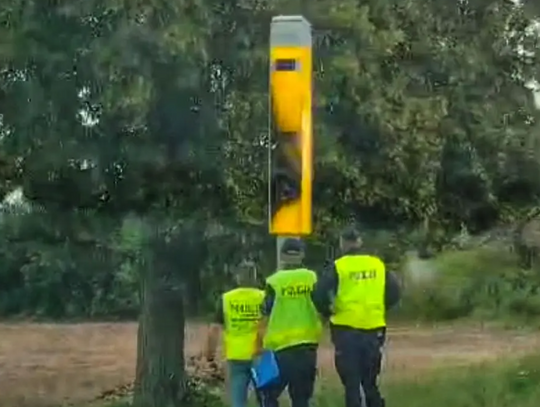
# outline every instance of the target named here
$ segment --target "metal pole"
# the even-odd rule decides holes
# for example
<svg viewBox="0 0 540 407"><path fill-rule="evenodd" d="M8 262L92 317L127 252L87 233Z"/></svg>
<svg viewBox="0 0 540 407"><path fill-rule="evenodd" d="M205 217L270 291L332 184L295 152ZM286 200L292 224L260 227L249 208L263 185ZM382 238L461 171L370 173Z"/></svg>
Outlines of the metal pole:
<svg viewBox="0 0 540 407"><path fill-rule="evenodd" d="M294 239L300 239L300 237L298 236L277 236L276 239L276 270L280 270L282 267L281 253L281 249L285 240L289 238Z"/></svg>
<svg viewBox="0 0 540 407"><path fill-rule="evenodd" d="M280 270L281 268L281 248L286 238L281 236L277 236L276 239L276 270Z"/></svg>

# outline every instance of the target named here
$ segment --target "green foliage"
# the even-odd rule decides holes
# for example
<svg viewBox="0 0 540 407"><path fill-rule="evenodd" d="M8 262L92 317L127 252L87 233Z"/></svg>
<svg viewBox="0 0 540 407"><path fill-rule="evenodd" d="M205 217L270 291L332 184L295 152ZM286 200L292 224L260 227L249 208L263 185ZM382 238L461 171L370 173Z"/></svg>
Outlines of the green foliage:
<svg viewBox="0 0 540 407"><path fill-rule="evenodd" d="M20 186L30 206L29 213L6 215L2 229L0 308L4 314L25 313L53 316L133 315L138 310L140 270L169 268L170 281L180 284L193 308L210 308L216 293L226 287L237 264L244 259L255 261L262 276L273 269L274 246L265 229L266 213L268 34L270 20L276 14L303 14L313 25L315 90L314 95L315 163L314 208L315 234L310 239L309 265L316 268L331 254L336 230L353 220L366 231L365 243L398 269L406 250L420 246L427 250L442 248L463 227L474 233L517 222L537 203L540 195L538 142L540 114L528 85L538 79L538 35L532 27L536 8L527 2L526 8L505 0L444 3L429 0L381 1L234 1L226 3L152 0L141 2L91 0L75 7L70 1L55 2L10 0L0 12L0 195ZM536 305L489 291L513 292L519 299L528 296L518 282L533 279L512 268L507 278L499 263L490 283L475 277L460 290L432 295L433 308L447 309L447 317L471 313L482 296L489 298L490 309L513 309L535 314Z"/></svg>
<svg viewBox="0 0 540 407"><path fill-rule="evenodd" d="M403 302L402 313L422 318L435 320L474 316L489 319L511 317L533 318L540 316L540 302L538 298L540 287L540 276L536 270L524 270L517 267L515 256L504 247L488 246L469 250L447 252L432 260L428 260L411 266L416 268L420 267L424 270L409 270L405 278L407 285L406 297ZM422 280L418 275L412 276L416 273L424 273L426 278Z"/></svg>
<svg viewBox="0 0 540 407"><path fill-rule="evenodd" d="M137 294L138 280L128 262L123 262L117 251L113 250L114 242L110 235L111 226L103 218L98 223L92 213L56 214L44 211L37 211L28 213L3 213L2 222L0 226L1 234L2 261L0 269L0 308L1 315L26 314L49 318L76 317L86 316L93 317L104 317L111 314L115 316L132 318L137 315L138 301Z"/></svg>
<svg viewBox="0 0 540 407"><path fill-rule="evenodd" d="M523 85L536 78L536 37L525 10L506 1L478 1L443 6L430 0L411 0L399 3L372 1L361 3L343 0L337 6L329 0L306 5L301 2L236 2L218 7L204 1L192 6L185 2L140 4L96 1L76 9L65 2L44 9L40 2L12 1L0 17L9 22L3 29L2 125L5 135L3 142L8 169L18 163L19 171L7 171L4 180L24 184L25 196L41 204L65 209L86 207L109 213L146 212L166 206L187 213L199 210L202 201L213 218L225 212L241 221L265 221L265 149L262 143L266 130L267 27L272 14L302 12L314 24L316 95L317 178L315 191L317 232L352 217L371 224L383 221L393 226L430 219L451 229L463 223L474 230L488 228L501 219L503 206L508 203L517 208L533 204L540 187L533 174L538 172L536 111L531 92ZM82 108L95 124L81 123Z"/></svg>
<svg viewBox="0 0 540 407"><path fill-rule="evenodd" d="M154 247L158 242L150 242L158 222L129 214L122 222L101 223L105 220L90 213L79 213L68 218L63 214L40 211L5 212L0 227L2 262L0 266L0 316L22 315L43 318L135 318L139 313L141 275L153 254L159 258L155 266L169 271L173 280L177 282L185 296L187 313L192 316L213 312L218 295L233 285L235 270L242 261L251 260L261 282L275 267L275 241L267 236L266 229L259 227L235 229L216 225L202 226L199 222L191 220L164 222L159 238L159 247ZM326 257L326 247L315 241L308 243L307 264L319 270Z"/></svg>

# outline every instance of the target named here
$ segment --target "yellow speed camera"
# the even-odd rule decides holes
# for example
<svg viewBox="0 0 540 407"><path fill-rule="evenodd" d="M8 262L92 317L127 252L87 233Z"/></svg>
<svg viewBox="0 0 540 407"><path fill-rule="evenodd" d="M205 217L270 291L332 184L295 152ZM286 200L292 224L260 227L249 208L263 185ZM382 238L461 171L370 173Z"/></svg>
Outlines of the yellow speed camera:
<svg viewBox="0 0 540 407"><path fill-rule="evenodd" d="M312 233L312 175L313 169L312 154L312 44L311 25L301 16L277 16L272 19L270 37L270 79L269 83L270 107L269 180L269 234L285 236L304 236Z"/></svg>

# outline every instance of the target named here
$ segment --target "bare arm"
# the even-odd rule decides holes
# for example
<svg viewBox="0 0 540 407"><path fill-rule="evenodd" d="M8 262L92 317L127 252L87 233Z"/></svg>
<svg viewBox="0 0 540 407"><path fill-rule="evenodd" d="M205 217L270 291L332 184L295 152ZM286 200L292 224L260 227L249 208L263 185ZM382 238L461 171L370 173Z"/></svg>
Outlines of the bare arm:
<svg viewBox="0 0 540 407"><path fill-rule="evenodd" d="M216 312L214 320L210 325L207 335L204 356L209 360L214 360L216 356L216 352L220 338L221 333L224 322L224 318L222 302L219 301Z"/></svg>
<svg viewBox="0 0 540 407"><path fill-rule="evenodd" d="M209 331L207 335L206 345L205 350L205 357L209 360L214 360L216 356L216 351L217 349L221 331L221 325L213 323L209 326Z"/></svg>
<svg viewBox="0 0 540 407"><path fill-rule="evenodd" d="M256 354L258 354L262 351L263 347L264 338L266 334L268 323L269 318L272 310L275 298L275 293L273 289L270 285L267 285L265 289L265 297L263 302L262 311L262 317L258 325L256 344L255 343Z"/></svg>
<svg viewBox="0 0 540 407"><path fill-rule="evenodd" d="M268 322L268 317L264 317L260 320L257 331L257 336L255 348L255 355L259 354L262 352L263 346L264 336L265 338Z"/></svg>

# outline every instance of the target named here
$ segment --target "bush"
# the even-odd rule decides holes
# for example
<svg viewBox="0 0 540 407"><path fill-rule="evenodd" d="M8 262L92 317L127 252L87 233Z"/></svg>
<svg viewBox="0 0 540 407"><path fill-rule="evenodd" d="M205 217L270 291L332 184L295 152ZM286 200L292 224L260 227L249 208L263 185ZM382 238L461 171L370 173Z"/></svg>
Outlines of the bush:
<svg viewBox="0 0 540 407"><path fill-rule="evenodd" d="M526 318L540 316L540 297L538 293L540 286L540 275L534 270L523 270L518 267L515 255L502 247L483 247L464 251L453 251L444 253L434 259L409 261L404 270L404 278L406 290L401 310L401 314L431 320L446 320L471 316L481 316L487 318L497 318L509 316L518 316ZM424 270L419 273L419 268Z"/></svg>

